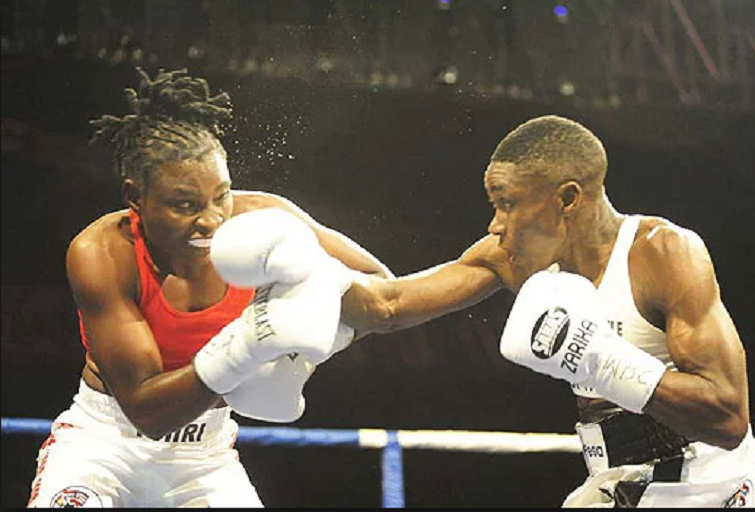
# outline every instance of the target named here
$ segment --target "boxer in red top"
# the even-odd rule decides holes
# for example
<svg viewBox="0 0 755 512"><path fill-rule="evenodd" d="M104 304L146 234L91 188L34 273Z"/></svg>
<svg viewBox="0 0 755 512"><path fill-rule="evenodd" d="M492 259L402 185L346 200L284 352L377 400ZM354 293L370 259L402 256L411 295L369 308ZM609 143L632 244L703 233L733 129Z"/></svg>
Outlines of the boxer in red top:
<svg viewBox="0 0 755 512"><path fill-rule="evenodd" d="M128 208L103 215L74 237L67 251L67 275L79 312L81 335L87 351L79 389L70 407L54 420L51 434L41 448L28 506L176 507L180 506L255 507L263 506L233 446L239 425L231 418L230 404L243 415L270 421L293 421L303 413L303 386L314 367L348 344L354 332L339 324L341 295L348 289L353 271L387 277L391 272L360 246L334 230L324 227L287 199L269 193L233 191L225 150L220 140L222 123L231 117L230 99L226 93L211 95L207 82L184 71L160 72L153 80L140 69L141 81L137 89L125 89L130 111L125 117L104 116L96 121L95 140L111 144ZM230 237L244 239L243 247L220 243L213 249L213 237L228 220ZM232 267L242 255L241 287Z"/></svg>

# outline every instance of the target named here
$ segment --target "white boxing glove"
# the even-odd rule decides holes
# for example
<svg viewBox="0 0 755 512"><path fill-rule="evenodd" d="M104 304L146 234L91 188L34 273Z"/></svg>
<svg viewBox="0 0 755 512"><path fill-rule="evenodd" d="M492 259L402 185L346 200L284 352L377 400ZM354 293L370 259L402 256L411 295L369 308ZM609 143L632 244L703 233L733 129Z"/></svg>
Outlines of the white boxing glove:
<svg viewBox="0 0 755 512"><path fill-rule="evenodd" d="M305 409L305 399L303 395L303 387L315 369L315 365L307 361L303 356L297 355L290 356L286 355L264 364L253 374L248 377L232 391L224 395L225 402L237 413L243 416L259 420L274 422L293 422L301 417Z"/></svg>
<svg viewBox="0 0 755 512"><path fill-rule="evenodd" d="M193 362L198 376L214 392L225 395L246 378L257 373L262 365L287 354L299 354L316 365L333 355L341 306L341 297L351 285L355 273L327 254L319 244L313 231L295 215L277 208L267 208L238 215L225 222L213 236L210 253L214 265L223 279L237 287L257 286L254 298L238 319L234 320L197 353Z"/></svg>
<svg viewBox="0 0 755 512"><path fill-rule="evenodd" d="M248 377L240 384L224 396L226 403L236 412L245 417L272 422L294 422L303 415L306 403L303 391L305 384L317 366L299 354L283 355L275 360L261 365L257 371ZM354 330L343 322L339 322L332 350L330 355L340 352L350 345L355 334Z"/></svg>
<svg viewBox="0 0 755 512"><path fill-rule="evenodd" d="M354 340L355 330L345 323L341 321L338 325L331 355L342 351L349 347Z"/></svg>
<svg viewBox="0 0 755 512"><path fill-rule="evenodd" d="M228 324L205 345L198 351L193 360L194 369L201 381L216 394L223 394L232 390L249 375L258 371L264 362L253 356L253 349L257 342L258 333L254 323L254 301L243 311L241 316Z"/></svg>
<svg viewBox="0 0 755 512"><path fill-rule="evenodd" d="M333 355L340 314L342 294L350 273L341 263L325 255L321 266L301 283L279 283L258 288L253 299L238 318L229 323L198 352L194 359L195 370L200 378L210 389L219 394L224 394L230 391L250 375L257 373L262 365L287 354L300 354L316 365Z"/></svg>
<svg viewBox="0 0 755 512"><path fill-rule="evenodd" d="M254 298L238 319L234 320L197 353L193 362L198 376L214 393L223 394L235 388L242 380L258 371L261 365L287 354L300 354L316 365L333 355L341 307L341 297L351 286L355 272L327 254L319 244L312 230L296 217L282 210L270 208L242 214L226 222L213 237L212 247L220 247L219 253L227 259L213 259L220 272L227 269L238 285L251 284L258 286ZM232 220L240 220L231 231L220 232ZM244 232L236 231L239 226L246 228ZM262 255L254 256L253 247ZM226 238L235 233L236 239ZM247 241L252 236L257 242ZM263 284L273 279L273 284ZM239 249L233 250L234 242Z"/></svg>
<svg viewBox="0 0 755 512"><path fill-rule="evenodd" d="M212 238L210 249L210 258L219 275L227 282L241 288L266 286L275 283L294 283L304 280L318 264L318 258L324 252L320 246L314 233L304 222L293 214L279 208L265 208L236 215L222 224Z"/></svg>
<svg viewBox="0 0 755 512"><path fill-rule="evenodd" d="M252 349L256 358L265 361L270 361L287 354L298 353L314 364L319 364L333 355L341 308L341 300L345 285L350 283L349 277L352 273L337 260L325 255L322 264L303 282L292 284L276 284L269 287L258 288L257 293L260 298L255 307L254 320L260 330L270 333Z"/></svg>
<svg viewBox="0 0 755 512"><path fill-rule="evenodd" d="M591 387L602 397L634 413L641 413L666 370L663 362L620 337L610 328L602 312L597 288L583 276L565 272L554 273L544 270L533 275L522 285L507 320L500 342L500 352L506 359L534 370L578 385Z"/></svg>

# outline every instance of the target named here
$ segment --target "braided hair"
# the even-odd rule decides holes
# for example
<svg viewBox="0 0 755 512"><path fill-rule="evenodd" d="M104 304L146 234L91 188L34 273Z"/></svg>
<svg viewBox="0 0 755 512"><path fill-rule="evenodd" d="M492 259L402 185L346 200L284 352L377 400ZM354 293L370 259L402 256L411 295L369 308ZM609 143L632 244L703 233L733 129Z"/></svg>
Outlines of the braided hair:
<svg viewBox="0 0 755 512"><path fill-rule="evenodd" d="M226 152L220 141L223 131L223 123L231 118L232 109L229 95L225 91L212 97L206 80L188 76L186 69L167 72L161 69L153 81L143 69L137 68L141 81L137 91L131 88L125 88L125 97L131 113L121 118L109 114L89 122L98 128L91 138L91 143L104 142L113 146L115 169L122 179L131 179L144 190L148 186L153 173L165 163L199 158L212 151L219 151L225 156Z"/></svg>

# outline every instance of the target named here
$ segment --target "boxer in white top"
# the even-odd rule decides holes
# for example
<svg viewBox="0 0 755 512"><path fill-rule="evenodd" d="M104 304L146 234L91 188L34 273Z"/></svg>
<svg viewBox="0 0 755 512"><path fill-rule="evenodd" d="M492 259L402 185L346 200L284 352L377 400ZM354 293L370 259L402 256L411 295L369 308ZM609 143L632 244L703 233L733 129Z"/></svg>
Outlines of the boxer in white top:
<svg viewBox="0 0 755 512"><path fill-rule="evenodd" d="M723 303L710 254L700 236L663 218L625 215L615 210L604 191L607 157L601 141L580 123L557 116L544 116L527 121L508 134L496 147L484 176L484 185L495 212L486 236L474 243L457 259L394 281L372 280L356 282L345 296L343 318L360 332L388 332L413 326L478 303L502 288L518 293L500 340L501 355L512 361L572 384L579 411L578 428L589 473L587 481L564 500L564 507L751 506L755 503L755 443L751 429L745 351L736 328Z"/></svg>

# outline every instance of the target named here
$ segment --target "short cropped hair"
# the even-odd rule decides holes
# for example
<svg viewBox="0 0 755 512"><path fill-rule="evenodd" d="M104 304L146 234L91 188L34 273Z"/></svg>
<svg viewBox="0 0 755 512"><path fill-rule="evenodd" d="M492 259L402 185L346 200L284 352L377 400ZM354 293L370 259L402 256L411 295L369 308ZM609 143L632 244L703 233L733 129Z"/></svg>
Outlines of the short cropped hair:
<svg viewBox="0 0 755 512"><path fill-rule="evenodd" d="M513 164L522 177L544 179L550 182L559 183L574 179L582 184L592 183L603 184L607 170L607 156L602 143L591 131L577 122L566 118L553 115L547 115L529 120L511 131L497 146L491 158L491 162L508 162Z"/></svg>

